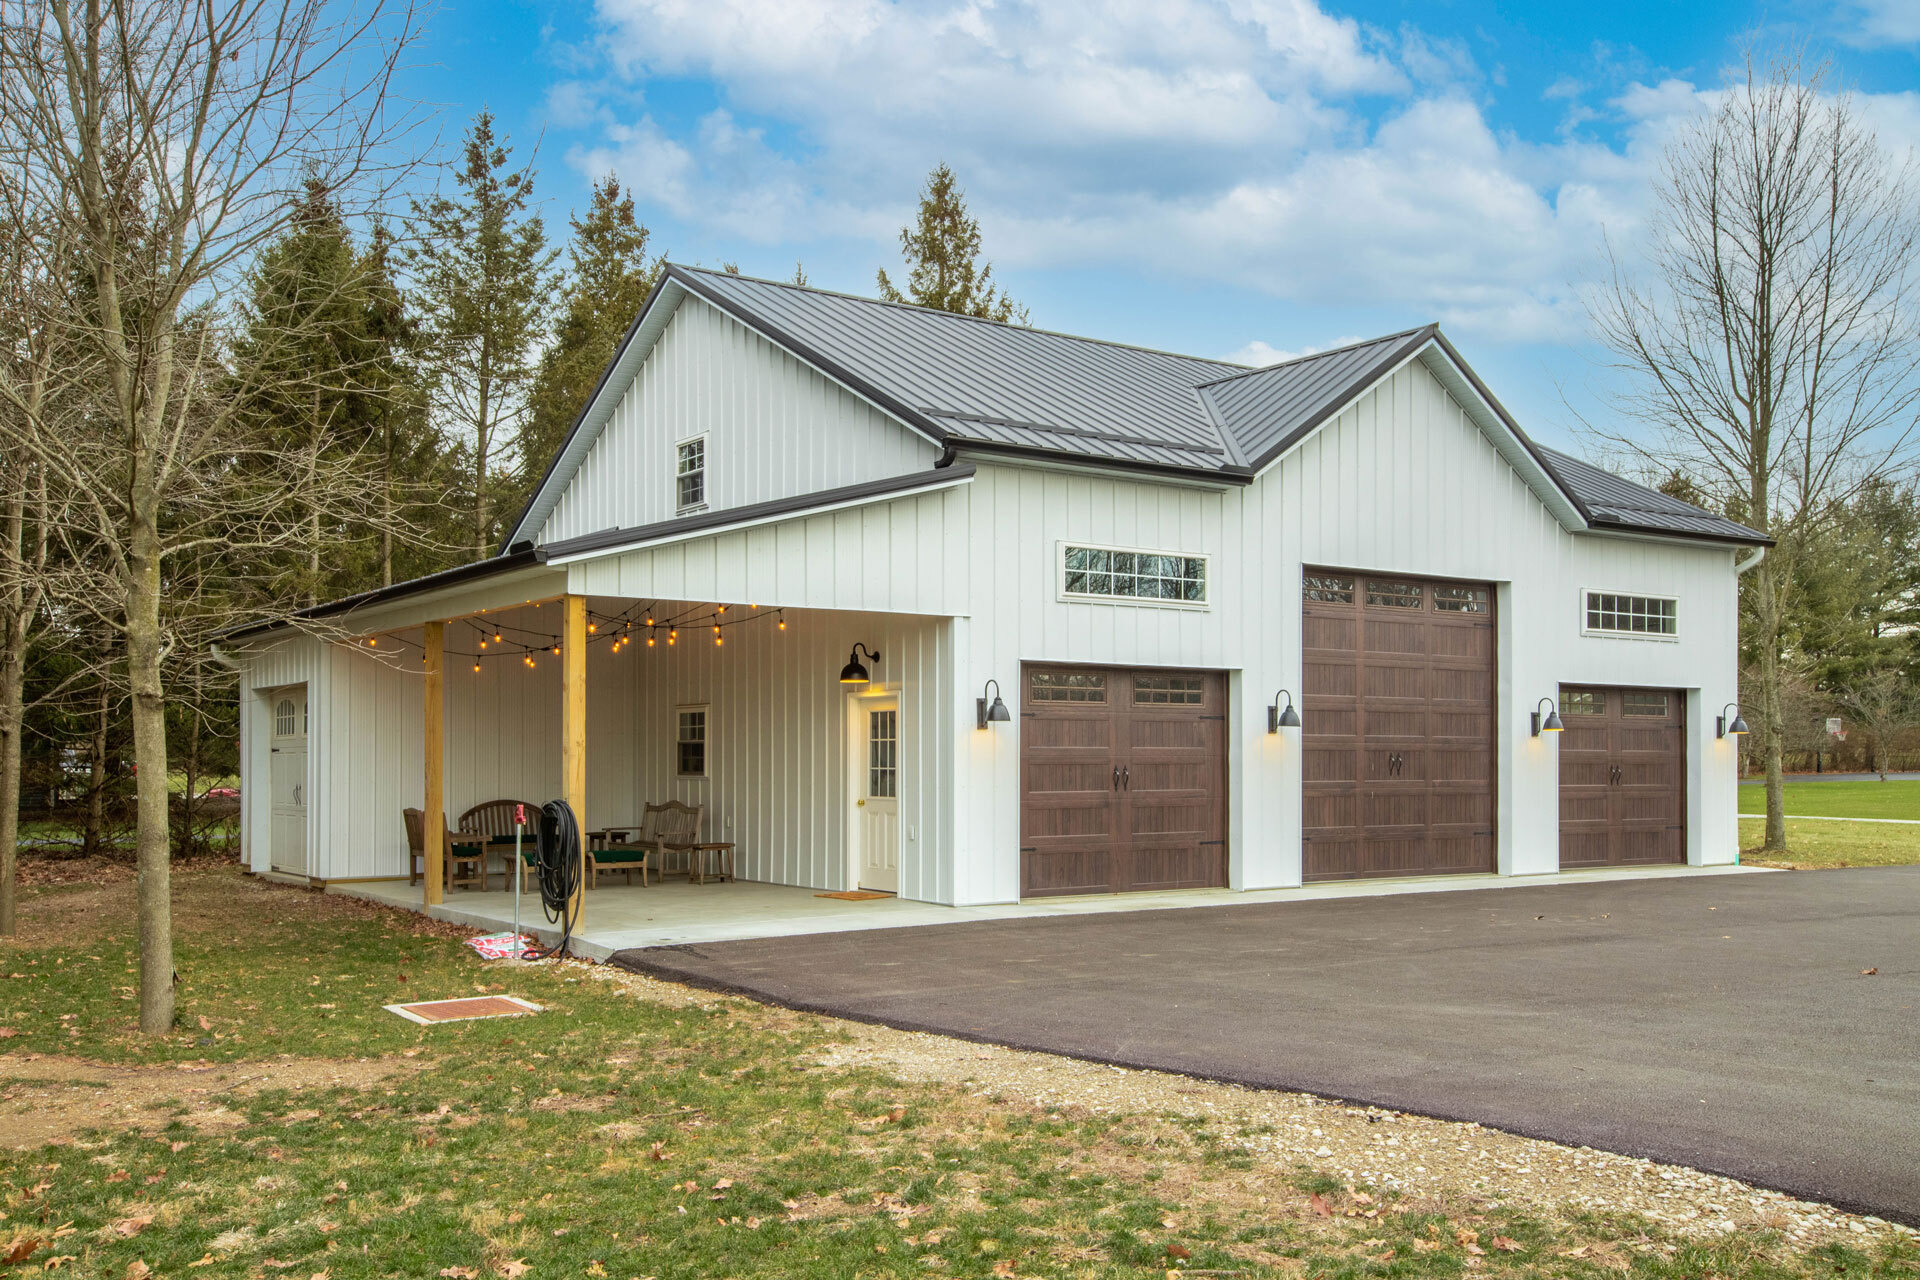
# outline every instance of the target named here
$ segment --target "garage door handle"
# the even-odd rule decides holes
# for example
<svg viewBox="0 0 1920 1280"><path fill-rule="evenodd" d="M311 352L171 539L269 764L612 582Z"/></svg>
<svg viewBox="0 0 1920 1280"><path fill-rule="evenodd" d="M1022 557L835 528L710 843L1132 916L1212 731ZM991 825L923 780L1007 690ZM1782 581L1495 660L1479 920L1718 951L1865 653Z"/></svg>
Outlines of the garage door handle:
<svg viewBox="0 0 1920 1280"><path fill-rule="evenodd" d="M1122 771L1122 790L1130 790L1130 766L1123 766Z"/></svg>
<svg viewBox="0 0 1920 1280"><path fill-rule="evenodd" d="M1115 767L1113 771L1113 776L1112 785L1114 790L1118 790L1120 786L1120 771L1119 767Z"/></svg>

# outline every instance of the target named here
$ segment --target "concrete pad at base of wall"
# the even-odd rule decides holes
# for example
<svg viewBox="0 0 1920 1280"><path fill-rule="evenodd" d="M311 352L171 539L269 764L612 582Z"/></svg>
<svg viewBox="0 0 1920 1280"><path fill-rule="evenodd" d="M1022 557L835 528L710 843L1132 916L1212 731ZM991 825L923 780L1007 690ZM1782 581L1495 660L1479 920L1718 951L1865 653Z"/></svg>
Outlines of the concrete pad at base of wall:
<svg viewBox="0 0 1920 1280"><path fill-rule="evenodd" d="M1491 890L1553 884L1605 883L1641 879L1776 874L1769 869L1732 866L1662 867L1574 871L1527 877L1471 876L1332 882L1301 887L1242 891L1213 889L1036 899L1023 902L955 907L893 898L855 902L823 898L813 889L745 881L696 885L681 881L666 881L647 887L606 884L586 895L582 925L572 938L572 953L599 961L625 949L1000 920ZM513 893L505 890L478 892L456 888L427 913L433 918L486 931L513 927ZM421 886L392 881L329 886L330 891L421 911ZM546 919L536 892L521 898L520 928L549 947L559 940L558 927Z"/></svg>

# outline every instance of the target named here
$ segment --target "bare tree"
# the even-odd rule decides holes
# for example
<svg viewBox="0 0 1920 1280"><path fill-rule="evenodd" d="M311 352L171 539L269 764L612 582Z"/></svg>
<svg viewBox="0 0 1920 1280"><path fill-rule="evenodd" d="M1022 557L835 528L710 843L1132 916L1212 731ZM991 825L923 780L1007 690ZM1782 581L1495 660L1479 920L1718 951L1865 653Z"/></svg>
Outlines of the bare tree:
<svg viewBox="0 0 1920 1280"><path fill-rule="evenodd" d="M1835 701L1871 738L1872 757L1869 766L1877 772L1881 781L1887 781L1889 748L1900 734L1920 724L1920 689L1910 673L1892 665L1885 665L1862 673L1834 693Z"/></svg>
<svg viewBox="0 0 1920 1280"><path fill-rule="evenodd" d="M312 492L322 489L350 503L358 476L333 462L313 474L249 434L234 387L248 371L229 367L231 298L254 252L284 227L307 179L340 191L366 191L377 182L399 129L385 98L396 59L415 31L412 9L284 0L0 0L0 163L8 166L27 206L62 217L70 228L77 295L72 334L100 360L88 430L59 431L33 413L17 384L0 385L14 412L0 426L72 506L51 535L63 545L49 586L77 616L86 611L115 634L131 706L136 784L141 1030L169 1031L174 1019L165 663L197 643L218 604L203 595L209 580L175 573L208 548L289 547L301 536Z"/></svg>
<svg viewBox="0 0 1920 1280"><path fill-rule="evenodd" d="M1744 643L1751 653L1767 782L1766 849L1784 849L1782 661L1794 557L1837 503L1910 460L1920 399L1914 318L1908 308L1920 241L1920 209L1913 168L1881 148L1845 93L1829 91L1827 71L1788 58L1760 67L1750 58L1743 78L1725 87L1712 111L1681 130L1662 157L1643 268L1614 253L1610 278L1590 301L1594 327L1628 385L1615 406L1654 437L1650 445L1622 434L1600 433L1656 463L1692 472L1732 512L1779 543L1743 583Z"/></svg>

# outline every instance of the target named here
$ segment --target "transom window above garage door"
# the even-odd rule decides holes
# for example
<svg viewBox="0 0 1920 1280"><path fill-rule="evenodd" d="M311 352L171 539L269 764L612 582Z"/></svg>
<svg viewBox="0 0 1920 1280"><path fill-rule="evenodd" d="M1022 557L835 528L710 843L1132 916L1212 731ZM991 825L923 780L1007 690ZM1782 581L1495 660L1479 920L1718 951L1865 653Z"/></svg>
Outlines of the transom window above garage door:
<svg viewBox="0 0 1920 1280"><path fill-rule="evenodd" d="M1061 544L1062 566L1061 588L1063 596L1143 603L1170 603L1204 606L1208 599L1208 563L1206 557L1071 544Z"/></svg>
<svg viewBox="0 0 1920 1280"><path fill-rule="evenodd" d="M1055 672L1035 671L1030 678L1029 697L1031 701L1057 703L1106 703L1106 675L1096 672Z"/></svg>
<svg viewBox="0 0 1920 1280"><path fill-rule="evenodd" d="M1677 638L1677 599L1669 597L1635 595L1589 590L1584 593L1585 631L1589 634L1664 639Z"/></svg>

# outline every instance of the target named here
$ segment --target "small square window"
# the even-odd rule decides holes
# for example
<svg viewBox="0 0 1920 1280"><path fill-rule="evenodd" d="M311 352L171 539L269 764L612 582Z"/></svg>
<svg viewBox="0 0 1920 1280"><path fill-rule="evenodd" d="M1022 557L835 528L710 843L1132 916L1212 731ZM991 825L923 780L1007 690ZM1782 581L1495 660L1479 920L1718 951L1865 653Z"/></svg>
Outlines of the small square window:
<svg viewBox="0 0 1920 1280"><path fill-rule="evenodd" d="M1365 600L1368 606L1418 609L1422 607L1423 589L1420 583L1386 580L1368 580Z"/></svg>
<svg viewBox="0 0 1920 1280"><path fill-rule="evenodd" d="M1309 602L1350 604L1354 602L1355 581L1352 577L1309 573L1303 576L1303 598Z"/></svg>
<svg viewBox="0 0 1920 1280"><path fill-rule="evenodd" d="M705 777L707 772L708 707L680 707L677 712L676 747L677 775L683 777Z"/></svg>
<svg viewBox="0 0 1920 1280"><path fill-rule="evenodd" d="M705 506L705 438L701 437L679 443L676 452L676 506L679 514L699 510Z"/></svg>
<svg viewBox="0 0 1920 1280"><path fill-rule="evenodd" d="M1133 679L1133 700L1136 705L1201 705L1204 701L1204 677L1197 676L1159 675L1136 675Z"/></svg>
<svg viewBox="0 0 1920 1280"><path fill-rule="evenodd" d="M1035 672L1030 678L1030 700L1038 702L1106 703L1106 676L1100 673L1074 672Z"/></svg>
<svg viewBox="0 0 1920 1280"><path fill-rule="evenodd" d="M1669 695L1664 692L1635 690L1623 692L1623 712L1625 716L1666 718L1669 713Z"/></svg>
<svg viewBox="0 0 1920 1280"><path fill-rule="evenodd" d="M1489 592L1483 587L1438 585L1433 588L1433 600L1435 609L1441 611L1485 614L1489 608Z"/></svg>
<svg viewBox="0 0 1920 1280"><path fill-rule="evenodd" d="M1560 691L1559 709L1562 716L1595 716L1605 714L1604 695L1601 690L1565 688Z"/></svg>

